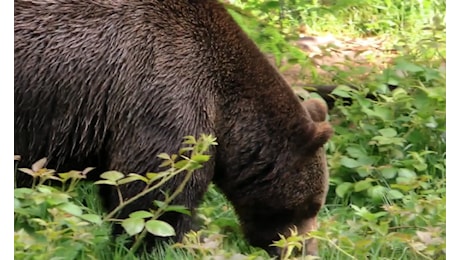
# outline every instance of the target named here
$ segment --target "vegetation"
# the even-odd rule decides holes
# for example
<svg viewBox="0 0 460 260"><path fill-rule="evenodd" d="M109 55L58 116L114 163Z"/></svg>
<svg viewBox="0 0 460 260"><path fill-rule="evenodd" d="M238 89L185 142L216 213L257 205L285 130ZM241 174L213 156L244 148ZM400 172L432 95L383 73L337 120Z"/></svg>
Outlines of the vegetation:
<svg viewBox="0 0 460 260"><path fill-rule="evenodd" d="M446 211L446 153L445 10L445 1L439 0L396 1L384 0L314 0L310 1L292 0L240 0L225 4L230 12L264 52L273 56L274 61L302 99L317 95L308 92L306 85L329 84L340 85L333 94L353 100L351 104L346 104L339 98L328 119L334 124L335 135L326 146L330 173L330 187L326 204L319 217L320 229L309 235L320 240L320 258L328 259L445 259ZM71 172L53 176L52 171L42 168L39 162L26 172L40 176L32 189L15 189L15 259L139 259L133 254L136 244L129 248L123 245L127 235L111 242L110 223L121 220L129 234L140 240L148 232L168 236L175 232L166 223L157 221L158 216L170 209L188 214L180 205L168 205L169 200L157 203L158 211L132 213L127 220L113 219L111 213L103 213L98 203L95 185L79 181L86 172ZM242 236L236 216L231 205L215 187L211 186L197 213L202 229L188 234L182 243L164 247L146 258L155 259L269 259L265 251L249 246ZM187 139L188 148L179 152L179 156L160 154L169 170L145 177L134 175L124 178L117 172L107 172L99 185L118 185L124 182L139 180L152 184L149 189L159 188L154 182L180 172L189 174L207 160L206 149L215 141L208 136L197 140ZM300 34L320 37L328 33L343 42L379 39L378 46L366 46L366 50L373 50L363 55L363 45L353 45L355 58L346 57L337 62L319 64L303 49L294 43ZM274 246L291 249L300 245L304 237L294 236L275 242ZM322 58L332 57L334 51L344 52L343 47L321 46ZM49 177L63 183L62 189L46 186L41 182ZM179 157L186 151L194 151L194 157ZM295 259L288 249L282 259ZM376 94L377 100L364 98L369 93ZM391 92L388 85L399 86ZM297 259L313 259L305 256Z"/></svg>

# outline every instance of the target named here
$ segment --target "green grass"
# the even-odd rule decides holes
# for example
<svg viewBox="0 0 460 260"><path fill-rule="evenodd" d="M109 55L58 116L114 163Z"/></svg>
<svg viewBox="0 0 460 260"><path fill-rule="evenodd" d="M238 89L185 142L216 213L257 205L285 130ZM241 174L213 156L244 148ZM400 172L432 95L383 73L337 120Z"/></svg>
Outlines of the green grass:
<svg viewBox="0 0 460 260"><path fill-rule="evenodd" d="M445 126L446 118L445 71L440 67L445 61L445 1L427 0L394 1L376 0L283 1L283 12L279 11L279 1L248 0L236 2L231 13L264 52L273 54L280 65L283 59L303 66L310 74L304 78L306 83L318 83L353 84L358 90L337 89L336 94L353 99L353 106L342 106L339 100L328 118L334 124L335 134L326 147L330 172L330 187L326 203L319 216L320 229L310 235L320 240L320 258L325 259L445 259L446 211L446 159ZM243 237L235 214L231 205L215 187L211 186L197 212L200 230L189 234L182 244L159 247L159 250L144 259L239 259L267 259L268 255L262 250L249 246ZM113 240L110 236L110 225L76 221L65 224L66 232L44 234L53 238L47 241L34 241L19 231L23 226L15 225L15 255L17 259L50 259L49 253L53 245L60 249L59 254L71 259L140 259L123 246L123 237ZM316 34L329 33L342 37L387 37L386 45L398 51L384 68L378 65L363 68L350 63L345 71L336 67L324 68L335 76L327 77L318 72L301 51L289 44L302 26L307 26L309 31ZM90 214L103 215L94 184L81 183L70 201L82 207ZM26 231L46 225L50 227L61 227L62 216L45 214L46 208L39 208L33 213L49 223L34 222ZM373 101L363 98L368 91L377 94L379 100ZM399 88L391 94L386 87L387 83L397 84ZM34 243L48 246L49 250L34 247ZM77 240L74 231L87 239ZM23 207L15 199L15 205L19 210Z"/></svg>

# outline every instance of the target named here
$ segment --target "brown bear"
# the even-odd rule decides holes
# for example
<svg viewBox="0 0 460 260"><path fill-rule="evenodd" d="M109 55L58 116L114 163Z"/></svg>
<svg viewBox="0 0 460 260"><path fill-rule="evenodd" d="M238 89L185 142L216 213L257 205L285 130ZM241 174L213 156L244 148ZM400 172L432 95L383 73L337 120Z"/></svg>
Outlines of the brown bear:
<svg viewBox="0 0 460 260"><path fill-rule="evenodd" d="M53 168L60 172L92 166L100 172L110 170L141 173L158 171L161 161L156 155L162 152L177 153L185 135L211 134L217 137L218 145L210 151L212 158L203 168L194 173L183 191L172 203L184 205L191 210L197 207L210 182L214 181L235 206L244 230L251 244L265 248L281 234L288 235L286 228L296 225L305 230L321 206L324 187L323 179L326 173L322 147L332 135L332 127L326 122L318 122L302 106L298 98L283 78L230 16L222 4L214 0L15 0L14 12L15 26L14 82L15 154L22 156L20 167L27 167L44 156L48 158L48 168ZM161 217L175 228L177 241L191 228L191 216L169 212ZM120 218L126 217L130 212L151 207L153 200L163 198L161 192L152 192L122 210ZM109 210L118 205L118 196L114 190L103 190L101 194ZM131 197L143 188L144 183L136 182L122 187L123 196ZM172 189L178 186L184 177L179 175L164 185ZM17 184L22 187L30 182L24 174L17 174ZM147 246L151 247L155 239L146 239ZM121 233L121 227L117 226L114 233Z"/></svg>

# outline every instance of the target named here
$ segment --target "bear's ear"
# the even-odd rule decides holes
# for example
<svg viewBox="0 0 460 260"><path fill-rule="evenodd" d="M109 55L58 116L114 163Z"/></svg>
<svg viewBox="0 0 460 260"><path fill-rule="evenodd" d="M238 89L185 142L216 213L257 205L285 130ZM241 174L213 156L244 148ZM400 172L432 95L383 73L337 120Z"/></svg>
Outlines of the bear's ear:
<svg viewBox="0 0 460 260"><path fill-rule="evenodd" d="M322 101L320 99L314 98L313 99L309 99L303 102L302 101L302 105L306 111L308 111L313 121L318 122L322 122L326 120L326 117L328 112L328 108L326 104Z"/></svg>
<svg viewBox="0 0 460 260"><path fill-rule="evenodd" d="M307 146L309 151L315 151L319 148L323 146L332 136L334 132L332 126L328 123L330 122L315 122L315 133L314 135L309 142Z"/></svg>
<svg viewBox="0 0 460 260"><path fill-rule="evenodd" d="M333 129L329 122L326 121L326 117L328 112L328 108L326 104L322 100L318 99L309 99L301 103L303 107L309 114L313 121L314 129L314 134L310 136L310 140L308 142L306 151L315 151L322 146L332 137L333 133Z"/></svg>

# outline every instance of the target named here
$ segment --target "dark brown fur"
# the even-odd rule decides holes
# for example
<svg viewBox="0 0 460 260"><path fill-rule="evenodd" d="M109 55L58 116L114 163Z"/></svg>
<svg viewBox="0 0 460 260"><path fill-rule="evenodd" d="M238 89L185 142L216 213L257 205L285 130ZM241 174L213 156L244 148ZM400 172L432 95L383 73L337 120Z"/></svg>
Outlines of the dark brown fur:
<svg viewBox="0 0 460 260"><path fill-rule="evenodd" d="M316 178L322 179L326 171L324 163L316 158L332 134L332 129L327 122L314 122L286 82L218 2L208 0L15 0L15 154L21 155L20 167L26 167L42 157L48 157L48 167L63 171L91 166L96 167L100 172L111 169L127 173L157 171L161 161L155 156L160 152L177 153L184 135L214 134L219 144L211 153L213 159L193 175L192 179L174 203L184 205L193 210L198 205L211 180L218 185L235 206L246 235L253 245L265 248L291 225L303 225L304 220L315 216L322 202L319 198L324 192L324 185L317 186ZM175 227L178 239L191 228L191 218L181 214L169 214L162 217ZM153 192L125 208L120 217L126 217L130 212L150 207L152 200L163 198L159 192ZM144 188L141 182L123 186L123 194L129 198ZM102 193L109 209L119 204L115 192L110 190ZM165 185L172 190L183 180L181 175ZM29 180L22 174L17 179L19 186L27 185Z"/></svg>

